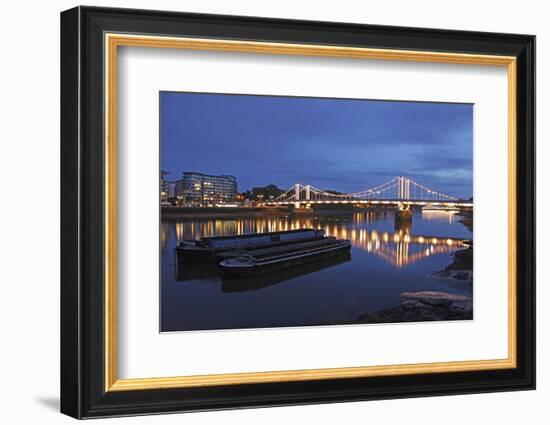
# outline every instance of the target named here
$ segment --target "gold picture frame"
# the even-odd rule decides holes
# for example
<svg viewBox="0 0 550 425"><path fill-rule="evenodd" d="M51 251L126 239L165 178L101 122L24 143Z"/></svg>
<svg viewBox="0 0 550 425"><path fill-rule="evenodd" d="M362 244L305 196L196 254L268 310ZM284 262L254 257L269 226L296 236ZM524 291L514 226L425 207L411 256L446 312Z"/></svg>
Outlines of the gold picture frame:
<svg viewBox="0 0 550 425"><path fill-rule="evenodd" d="M105 252L106 273L105 278L105 339L105 391L145 390L277 382L329 379L405 375L423 373L432 373L504 369L516 367L516 263L516 205L516 162L515 158L516 146L515 120L516 116L516 57L503 56L399 50L324 46L190 38L167 37L106 33L105 38L105 70L107 83L105 87L106 119L105 145L107 169L105 192L106 215ZM257 53L351 58L367 60L386 60L497 66L508 68L508 177L508 221L509 237L508 286L508 357L503 359L355 367L277 371L188 376L117 379L116 367L116 219L116 141L117 52L119 47L140 47Z"/></svg>

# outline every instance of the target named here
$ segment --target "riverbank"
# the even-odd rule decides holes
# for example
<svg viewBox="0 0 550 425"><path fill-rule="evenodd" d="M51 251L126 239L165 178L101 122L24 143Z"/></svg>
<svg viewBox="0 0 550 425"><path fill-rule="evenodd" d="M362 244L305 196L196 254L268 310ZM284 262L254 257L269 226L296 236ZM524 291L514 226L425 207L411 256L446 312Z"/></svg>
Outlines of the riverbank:
<svg viewBox="0 0 550 425"><path fill-rule="evenodd" d="M256 207L252 208L246 207L209 207L205 208L193 207L185 207L161 206L161 220L176 220L203 219L216 218L233 218L237 217L248 218L267 216L292 215L307 216L353 216L354 212L354 208L336 208L332 209L326 208L309 208L291 209L284 207Z"/></svg>
<svg viewBox="0 0 550 425"><path fill-rule="evenodd" d="M458 220L461 223L471 232L473 232L473 210L463 210L456 215L460 217Z"/></svg>
<svg viewBox="0 0 550 425"><path fill-rule="evenodd" d="M161 219L164 220L199 219L218 218L251 217L257 217L269 215L278 215L289 214L289 210L286 208L267 208L257 207L253 208L241 207L210 207L206 208L190 207L185 207L163 206L161 209Z"/></svg>
<svg viewBox="0 0 550 425"><path fill-rule="evenodd" d="M460 320L469 320L473 319L473 303L470 297L438 291L419 291L417 292L404 292L400 294L401 300L397 306L379 310L365 312L359 315L356 319L344 321L318 323L322 325L370 324L381 323L393 323L414 322L437 321Z"/></svg>
<svg viewBox="0 0 550 425"><path fill-rule="evenodd" d="M373 312L368 312L359 316L356 323L384 323L407 322L454 320L471 320L473 317L473 306L471 298L465 296L435 291L422 291L418 292L405 292L401 294L402 300L398 306Z"/></svg>
<svg viewBox="0 0 550 425"><path fill-rule="evenodd" d="M466 249L456 251L451 254L453 261L442 270L437 271L431 274L432 277L442 279L452 279L461 281L471 286L473 285L473 246Z"/></svg>

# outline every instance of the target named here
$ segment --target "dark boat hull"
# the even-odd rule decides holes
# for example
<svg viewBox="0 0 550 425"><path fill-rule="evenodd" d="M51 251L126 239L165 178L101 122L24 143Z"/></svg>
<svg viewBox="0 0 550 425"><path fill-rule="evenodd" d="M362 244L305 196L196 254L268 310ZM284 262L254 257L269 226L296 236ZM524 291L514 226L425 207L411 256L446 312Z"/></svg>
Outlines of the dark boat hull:
<svg viewBox="0 0 550 425"><path fill-rule="evenodd" d="M268 273L278 272L286 269L299 266L335 256L339 256L345 253L349 253L351 246L347 240L347 243L325 249L314 253L297 255L286 258L279 261L267 262L260 262L256 264L241 267L235 266L228 266L225 260L219 264L223 272L229 275L240 277L250 277Z"/></svg>

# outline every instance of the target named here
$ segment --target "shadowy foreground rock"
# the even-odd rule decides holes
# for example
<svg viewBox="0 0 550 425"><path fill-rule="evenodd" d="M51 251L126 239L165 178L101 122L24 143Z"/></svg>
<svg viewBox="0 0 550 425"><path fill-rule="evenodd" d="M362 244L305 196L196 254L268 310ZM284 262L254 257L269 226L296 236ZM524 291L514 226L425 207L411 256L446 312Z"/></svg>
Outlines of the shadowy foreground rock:
<svg viewBox="0 0 550 425"><path fill-rule="evenodd" d="M453 262L447 266L442 270L432 273L432 277L443 279L455 279L471 285L473 284L473 248L472 247L457 251L452 254L453 258Z"/></svg>
<svg viewBox="0 0 550 425"><path fill-rule="evenodd" d="M471 299L465 296L436 291L421 291L417 292L404 292L400 295L403 299L398 306L374 312L370 312L362 314L357 318L357 323L381 323L404 322L429 321L454 320L469 320L473 318L473 307Z"/></svg>

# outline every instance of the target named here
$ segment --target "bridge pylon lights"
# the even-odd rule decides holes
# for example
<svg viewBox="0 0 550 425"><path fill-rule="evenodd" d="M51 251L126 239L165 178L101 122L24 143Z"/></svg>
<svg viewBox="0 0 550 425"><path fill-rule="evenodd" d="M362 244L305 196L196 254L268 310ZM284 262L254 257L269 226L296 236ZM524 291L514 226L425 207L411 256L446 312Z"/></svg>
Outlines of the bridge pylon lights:
<svg viewBox="0 0 550 425"><path fill-rule="evenodd" d="M298 201L300 200L300 183L296 183L295 186L295 200Z"/></svg>
<svg viewBox="0 0 550 425"><path fill-rule="evenodd" d="M311 199L311 185L306 185L305 188L305 200L308 201Z"/></svg>

